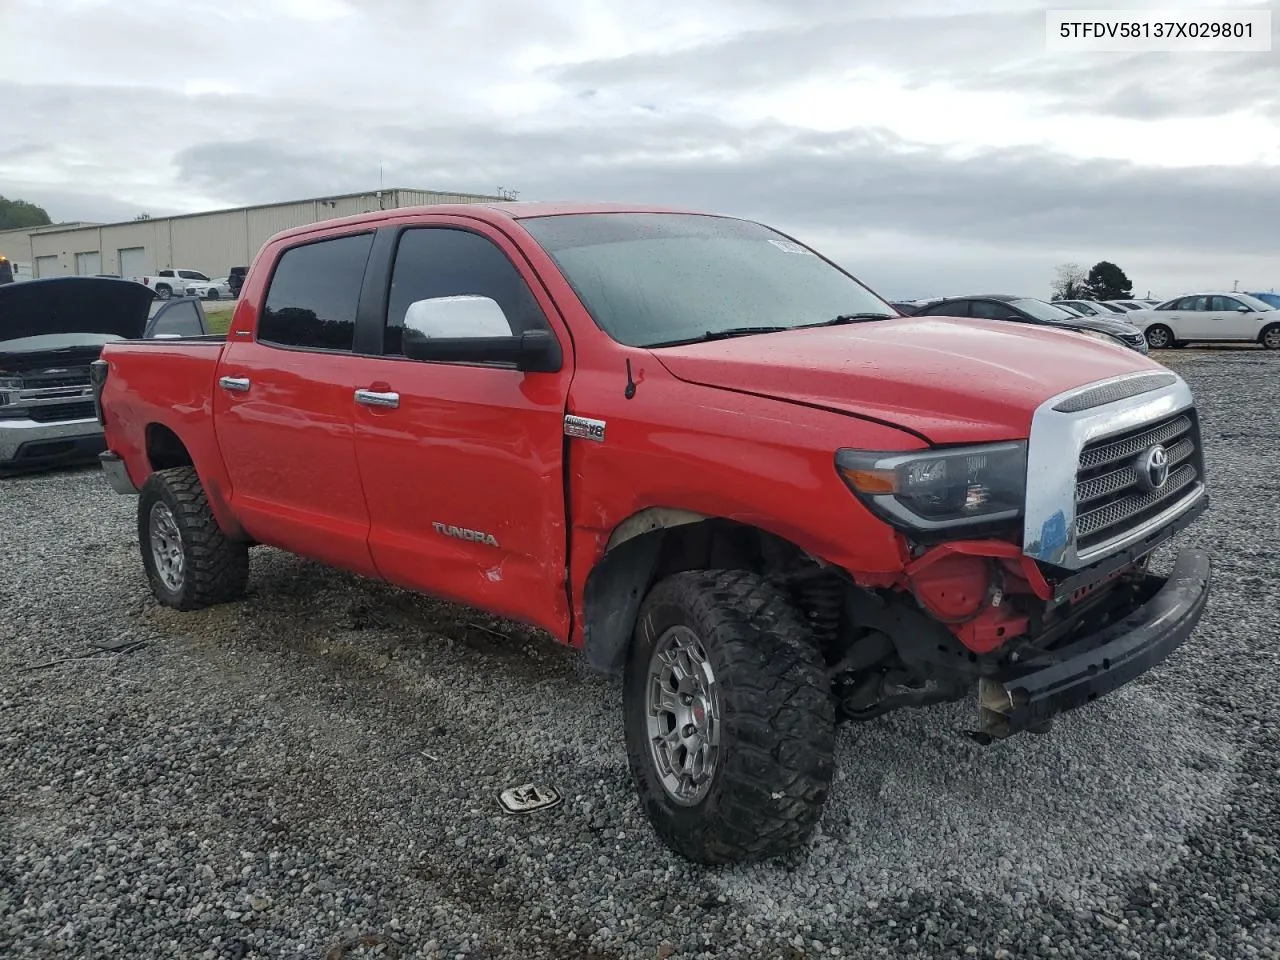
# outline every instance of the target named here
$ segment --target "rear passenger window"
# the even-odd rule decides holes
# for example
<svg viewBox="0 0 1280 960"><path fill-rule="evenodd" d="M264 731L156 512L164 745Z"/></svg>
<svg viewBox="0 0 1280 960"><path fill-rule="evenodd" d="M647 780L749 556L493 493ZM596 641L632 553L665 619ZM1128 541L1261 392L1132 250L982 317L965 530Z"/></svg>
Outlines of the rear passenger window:
<svg viewBox="0 0 1280 960"><path fill-rule="evenodd" d="M201 321L200 309L196 302L186 301L165 306L153 322L150 334L151 338L182 337L196 337L205 334Z"/></svg>
<svg viewBox="0 0 1280 960"><path fill-rule="evenodd" d="M429 302L441 298L484 297L497 303L512 334L518 336L528 331L548 329L546 318L521 274L499 247L481 235L456 228L429 227L406 230L401 236L395 257L384 340L384 354L403 356L402 337L406 314L430 309ZM458 329L453 336L492 335L492 324L502 319L486 311L483 304L476 304L472 313L478 325L475 330Z"/></svg>
<svg viewBox="0 0 1280 960"><path fill-rule="evenodd" d="M297 348L349 351L353 348L356 314L365 268L373 240L372 232L311 243L287 250L277 265L268 290L264 310L258 324L257 340Z"/></svg>

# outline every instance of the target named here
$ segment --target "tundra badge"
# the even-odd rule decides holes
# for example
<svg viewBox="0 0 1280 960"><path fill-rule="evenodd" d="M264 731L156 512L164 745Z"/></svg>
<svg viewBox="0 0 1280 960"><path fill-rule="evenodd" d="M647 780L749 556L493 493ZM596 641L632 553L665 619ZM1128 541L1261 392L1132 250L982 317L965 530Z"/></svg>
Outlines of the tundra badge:
<svg viewBox="0 0 1280 960"><path fill-rule="evenodd" d="M487 546L498 547L499 543L493 535L482 531L459 527L455 525L442 523L437 521L432 524L434 529L442 535L482 544Z"/></svg>

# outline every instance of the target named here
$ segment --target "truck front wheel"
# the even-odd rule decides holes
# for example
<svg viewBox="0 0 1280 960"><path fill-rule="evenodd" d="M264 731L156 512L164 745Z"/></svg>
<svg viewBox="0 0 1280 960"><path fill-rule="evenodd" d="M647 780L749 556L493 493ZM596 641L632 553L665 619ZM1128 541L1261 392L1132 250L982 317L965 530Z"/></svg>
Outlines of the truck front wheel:
<svg viewBox="0 0 1280 960"><path fill-rule="evenodd" d="M153 594L160 603L173 608L188 611L238 599L246 592L249 569L248 548L246 544L228 539L223 533L211 511L196 471L189 466L156 471L148 477L140 491L137 520L141 554Z"/></svg>
<svg viewBox="0 0 1280 960"><path fill-rule="evenodd" d="M823 658L808 626L785 596L757 575L740 571L694 571L674 575L657 584L644 601L628 657L624 685L625 732L630 765L644 811L662 840L687 859L707 864L764 860L787 853L806 842L822 812L834 771L835 709Z"/></svg>

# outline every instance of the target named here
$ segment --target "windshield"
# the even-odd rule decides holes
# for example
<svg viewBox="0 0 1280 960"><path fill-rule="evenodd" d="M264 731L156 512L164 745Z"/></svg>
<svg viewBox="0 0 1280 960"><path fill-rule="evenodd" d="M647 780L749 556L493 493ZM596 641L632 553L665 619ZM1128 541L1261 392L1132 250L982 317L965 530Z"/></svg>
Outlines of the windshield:
<svg viewBox="0 0 1280 960"><path fill-rule="evenodd" d="M625 345L647 347L699 339L720 331L740 332L753 327L786 328L829 321L838 316L865 313L893 317L898 312L860 283L808 249L759 224L728 218L695 214L605 213L550 216L521 220L522 225L552 257L599 326L613 339Z"/></svg>
<svg viewBox="0 0 1280 960"><path fill-rule="evenodd" d="M1079 319L1080 315L1049 303L1036 299L1031 298L1012 301L1011 306L1021 310L1036 319L1048 322L1060 322Z"/></svg>

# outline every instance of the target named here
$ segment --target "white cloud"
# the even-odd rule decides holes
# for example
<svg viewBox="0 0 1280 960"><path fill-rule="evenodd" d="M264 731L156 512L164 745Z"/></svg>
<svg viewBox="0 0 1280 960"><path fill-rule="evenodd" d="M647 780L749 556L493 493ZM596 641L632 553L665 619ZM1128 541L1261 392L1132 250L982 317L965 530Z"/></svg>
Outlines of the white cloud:
<svg viewBox="0 0 1280 960"><path fill-rule="evenodd" d="M1048 55L1044 49L1044 6L1025 0L988 0L963 8L942 0L715 0L686 7L663 0L550 0L542 4L427 0L143 0L8 0L0 5L0 30L14 38L0 62L0 94L8 107L0 135L0 178L6 193L44 203L60 219L101 219L148 210L155 214L369 188L384 163L388 184L482 192L515 186L524 198L547 196L668 202L784 220L820 235L860 273L875 272L894 296L968 287L1040 290L1062 260L1116 259L1139 285L1162 291L1192 278L1270 288L1267 240L1280 210L1280 188L1269 174L1280 160L1280 62L1270 55Z"/></svg>

